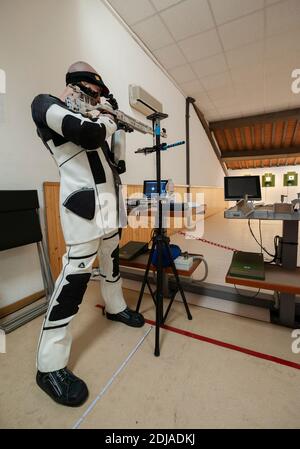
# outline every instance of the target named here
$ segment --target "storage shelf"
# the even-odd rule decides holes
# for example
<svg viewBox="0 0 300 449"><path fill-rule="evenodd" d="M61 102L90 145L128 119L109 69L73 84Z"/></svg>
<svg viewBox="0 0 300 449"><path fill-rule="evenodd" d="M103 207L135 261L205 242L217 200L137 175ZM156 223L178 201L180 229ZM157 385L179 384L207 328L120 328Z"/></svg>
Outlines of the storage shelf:
<svg viewBox="0 0 300 449"><path fill-rule="evenodd" d="M120 258L119 264L124 267L142 269L146 269L149 256L149 252L147 253L139 256L130 261L128 260L122 259ZM195 259L192 266L189 270L183 270L177 269L178 274L179 276L190 277L201 263L201 259ZM165 268L164 271L169 274L173 274L173 272L171 268ZM151 271L156 271L156 267L152 265L151 266Z"/></svg>

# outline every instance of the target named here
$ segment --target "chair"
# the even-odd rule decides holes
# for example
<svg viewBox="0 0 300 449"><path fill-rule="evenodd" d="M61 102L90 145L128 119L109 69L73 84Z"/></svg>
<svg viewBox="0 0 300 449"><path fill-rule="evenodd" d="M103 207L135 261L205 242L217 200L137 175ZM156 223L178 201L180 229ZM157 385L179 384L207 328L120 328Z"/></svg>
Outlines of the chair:
<svg viewBox="0 0 300 449"><path fill-rule="evenodd" d="M42 232L40 223L38 195L36 190L0 190L0 252L30 244L36 243L40 264L45 293L45 298L36 304L32 304L21 309L17 312L0 320L0 328L7 333L17 328L36 317L44 313L47 309L48 303L54 288L54 284L50 268L47 252L44 245Z"/></svg>

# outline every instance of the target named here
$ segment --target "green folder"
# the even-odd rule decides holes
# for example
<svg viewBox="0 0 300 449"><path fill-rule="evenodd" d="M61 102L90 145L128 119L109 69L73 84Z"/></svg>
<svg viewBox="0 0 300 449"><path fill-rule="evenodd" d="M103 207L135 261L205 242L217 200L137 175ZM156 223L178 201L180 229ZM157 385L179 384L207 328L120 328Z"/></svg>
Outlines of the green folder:
<svg viewBox="0 0 300 449"><path fill-rule="evenodd" d="M259 253L244 252L240 251L236 251L233 255L232 262L228 272L228 275L233 277L248 278L252 279L265 280L265 274L264 261L263 254Z"/></svg>

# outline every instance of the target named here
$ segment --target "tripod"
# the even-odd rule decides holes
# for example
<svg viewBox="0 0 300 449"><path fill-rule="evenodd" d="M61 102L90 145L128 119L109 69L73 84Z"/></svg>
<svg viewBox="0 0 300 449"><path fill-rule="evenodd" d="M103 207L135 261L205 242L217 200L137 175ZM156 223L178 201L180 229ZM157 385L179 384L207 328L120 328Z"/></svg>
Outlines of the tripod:
<svg viewBox="0 0 300 449"><path fill-rule="evenodd" d="M158 227L155 228L152 239L152 244L146 268L136 309L137 313L139 311L145 288L147 284L156 308L156 321L155 344L155 356L160 356L160 328L165 322L174 300L177 293L179 290L184 304L188 319L191 320L192 318L179 277L171 252L170 245L170 240L166 233L166 231L163 227L162 212L161 189L161 151L165 149L166 145L161 145L160 139L161 133L160 121L168 117L168 115L159 112L155 112L146 118L152 120L155 139L155 146L138 150L137 153L147 154L156 151L156 166L157 188L158 214ZM176 281L176 289L172 292L169 304L165 313L164 312L163 302L164 276L163 258L166 254ZM155 293L151 287L148 278L152 262L152 258L156 249L157 255L157 283Z"/></svg>

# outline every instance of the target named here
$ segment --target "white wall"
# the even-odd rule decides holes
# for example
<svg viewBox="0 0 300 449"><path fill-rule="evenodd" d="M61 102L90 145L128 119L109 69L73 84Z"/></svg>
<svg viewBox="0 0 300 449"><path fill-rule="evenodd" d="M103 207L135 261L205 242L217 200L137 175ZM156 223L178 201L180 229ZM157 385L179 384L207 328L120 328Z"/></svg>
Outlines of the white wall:
<svg viewBox="0 0 300 449"><path fill-rule="evenodd" d="M0 68L6 71L5 117L0 122L0 149L1 153L0 176L0 189L37 189L43 214L43 200L42 185L44 181L59 181L58 171L52 159L37 137L30 113L31 100L39 93L50 93L58 96L63 89L66 70L71 63L77 60L85 60L98 69L119 102L120 109L140 119L145 118L129 108L128 85L132 83L139 84L162 102L169 117L163 124L168 130L168 143L185 139L185 99L172 83L145 53L100 0L0 0ZM0 253L0 308L42 288L34 246ZM200 123L192 110L191 125L191 181L197 185L222 185L222 172ZM127 138L127 161L128 171L123 178L124 183L141 183L143 179L155 177L155 160L153 155L145 157L133 153L138 147L151 145L152 137L134 133ZM162 177L172 177L177 184L185 184L185 147L183 146L162 154Z"/></svg>
<svg viewBox="0 0 300 449"><path fill-rule="evenodd" d="M194 185L223 187L224 181L224 173L221 167L206 135L192 106L191 105L190 120L191 150L191 184Z"/></svg>
<svg viewBox="0 0 300 449"><path fill-rule="evenodd" d="M281 195L286 195L289 197L284 201L291 201L297 198L297 193L300 192L300 185L297 187L283 187L284 174L288 172L294 172L298 173L298 182L300 183L300 173L299 166L283 166L285 167L258 168L254 169L234 170L229 170L228 172L229 176L257 175L261 177L267 173L271 173L275 175L275 187L262 188L262 201L266 204L271 204L281 201Z"/></svg>

